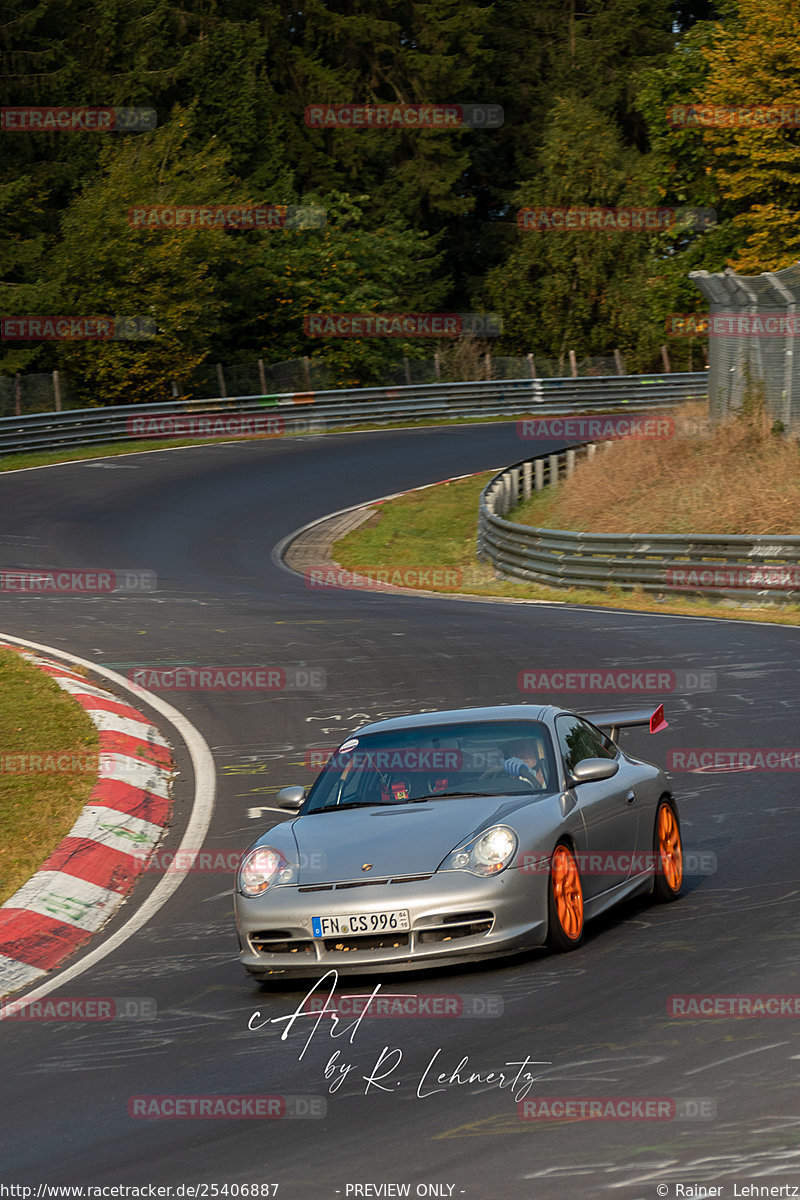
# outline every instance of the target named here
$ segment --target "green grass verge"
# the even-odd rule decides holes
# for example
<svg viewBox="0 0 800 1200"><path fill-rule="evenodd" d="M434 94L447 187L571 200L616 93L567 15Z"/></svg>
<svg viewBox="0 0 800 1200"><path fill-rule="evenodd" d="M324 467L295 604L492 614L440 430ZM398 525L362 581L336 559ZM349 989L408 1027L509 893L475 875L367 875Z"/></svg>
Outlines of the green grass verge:
<svg viewBox="0 0 800 1200"><path fill-rule="evenodd" d="M424 590L604 607L634 611L758 621L790 625L800 625L800 605L743 605L721 600L659 597L639 590L559 588L497 580L492 568L476 559L477 511L480 492L495 472L487 472L464 480L441 484L382 503L362 526L335 542L331 556L347 570L363 574L392 573L435 567L451 573L441 585L425 583ZM527 520L547 526L548 497L535 498L526 508Z"/></svg>
<svg viewBox="0 0 800 1200"><path fill-rule="evenodd" d="M83 709L44 672L24 660L15 652L0 648L0 903L4 902L32 875L70 829L96 782L98 741L96 728ZM64 754L71 768L74 755L83 770L23 770L17 756L59 759Z"/></svg>

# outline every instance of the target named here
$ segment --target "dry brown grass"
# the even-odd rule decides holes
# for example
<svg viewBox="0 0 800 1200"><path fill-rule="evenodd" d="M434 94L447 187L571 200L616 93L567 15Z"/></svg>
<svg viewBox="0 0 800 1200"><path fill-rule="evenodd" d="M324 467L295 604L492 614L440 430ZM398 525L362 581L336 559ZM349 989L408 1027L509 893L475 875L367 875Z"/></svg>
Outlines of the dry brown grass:
<svg viewBox="0 0 800 1200"><path fill-rule="evenodd" d="M687 596L652 596L638 590L559 588L494 578L493 570L474 557L479 493L495 472L486 472L478 476L453 482L447 482L382 503L374 518L334 543L332 558L348 570L366 575L381 570L433 565L447 572L463 573L463 585L454 590L514 603L521 601L589 605L593 607L653 613L764 622L800 626L800 606L792 604L777 605L750 599L749 604ZM452 585L430 582L430 591L452 592Z"/></svg>
<svg viewBox="0 0 800 1200"><path fill-rule="evenodd" d="M571 479L556 490L514 509L511 519L523 523L590 532L637 533L791 534L800 531L800 456L796 439L772 434L772 420L764 414L763 405L755 401L743 413L705 436L680 434L668 440L623 440L579 465ZM705 405L687 405L676 413L676 429L702 420Z"/></svg>

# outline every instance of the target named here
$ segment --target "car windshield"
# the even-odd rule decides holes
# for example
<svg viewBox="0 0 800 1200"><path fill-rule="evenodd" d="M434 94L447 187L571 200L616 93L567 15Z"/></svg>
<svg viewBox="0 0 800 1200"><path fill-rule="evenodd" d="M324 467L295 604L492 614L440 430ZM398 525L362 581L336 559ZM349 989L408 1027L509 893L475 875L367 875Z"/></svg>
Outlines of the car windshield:
<svg viewBox="0 0 800 1200"><path fill-rule="evenodd" d="M359 806L399 804L425 800L447 800L458 796L541 795L558 787L550 733L542 723L531 720L477 722L420 726L350 737L333 754L312 787L302 811L308 813Z"/></svg>

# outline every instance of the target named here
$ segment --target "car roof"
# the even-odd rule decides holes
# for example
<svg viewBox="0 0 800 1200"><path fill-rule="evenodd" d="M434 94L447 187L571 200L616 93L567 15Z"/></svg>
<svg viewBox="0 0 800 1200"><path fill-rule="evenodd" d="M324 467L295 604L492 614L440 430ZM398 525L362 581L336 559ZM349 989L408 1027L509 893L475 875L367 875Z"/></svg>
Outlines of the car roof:
<svg viewBox="0 0 800 1200"><path fill-rule="evenodd" d="M500 720L517 720L544 721L547 717L563 710L555 706L536 704L511 704L444 710L414 714L372 722L357 729L353 734L362 734L454 723L478 723Z"/></svg>

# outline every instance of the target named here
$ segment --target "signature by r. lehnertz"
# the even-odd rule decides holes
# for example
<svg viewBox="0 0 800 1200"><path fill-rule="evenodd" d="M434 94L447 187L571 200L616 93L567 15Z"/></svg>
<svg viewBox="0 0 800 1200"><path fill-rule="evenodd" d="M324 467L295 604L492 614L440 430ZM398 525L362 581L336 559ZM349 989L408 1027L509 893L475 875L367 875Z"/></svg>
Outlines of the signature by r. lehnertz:
<svg viewBox="0 0 800 1200"><path fill-rule="evenodd" d="M321 977L300 1001L294 1011L286 1015L262 1019L261 1010L254 1011L247 1024L252 1032L283 1023L281 1040L286 1041L298 1022L310 1019L313 1023L297 1058L302 1060L324 1024L320 1038L345 1038L345 1045L353 1046L364 1018L368 1014L370 1005L380 993L382 984L377 984L370 996L363 997L363 1009L354 1020L345 1022L331 1002L338 982L338 971L332 970ZM463 1055L455 1068L441 1070L443 1050L440 1046L433 1052L417 1078L416 1097L424 1099L453 1087L495 1087L509 1090L517 1102L525 1098L539 1077L532 1068L551 1065L550 1060L536 1060L527 1055L522 1059L503 1062L502 1069L478 1070L470 1068L470 1055ZM323 1069L329 1092L334 1094L347 1080L351 1084L363 1079L365 1096L372 1090L391 1093L401 1086L402 1080L392 1078L400 1069L404 1056L403 1048L386 1044L364 1074L364 1066L348 1060L340 1049L334 1050ZM322 1005L312 1003L318 990L329 988ZM299 1026L303 1032L309 1026Z"/></svg>

